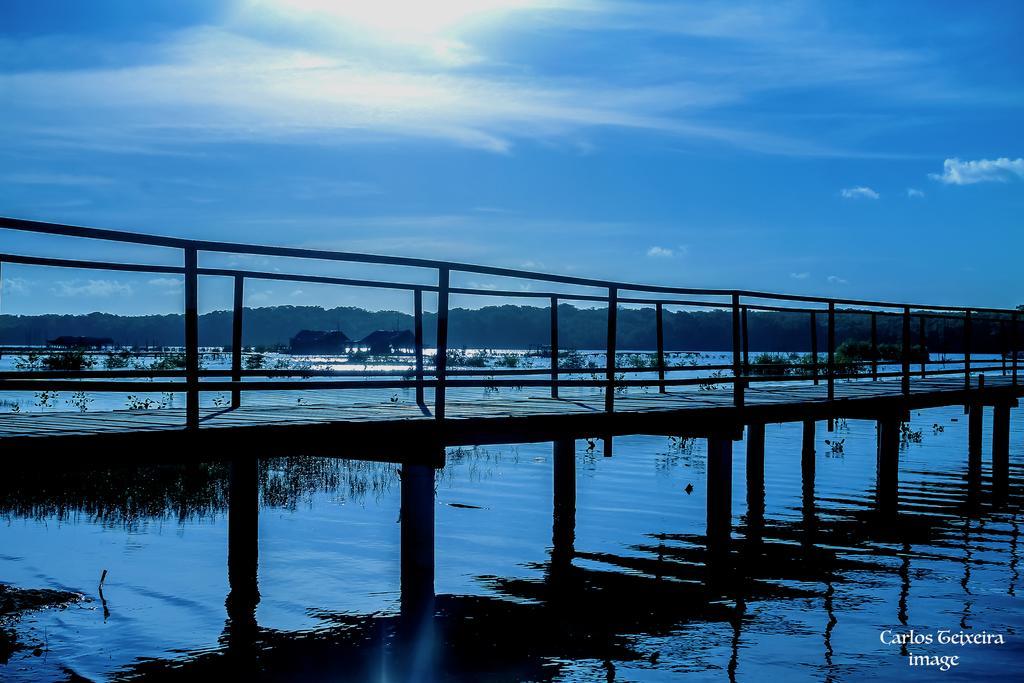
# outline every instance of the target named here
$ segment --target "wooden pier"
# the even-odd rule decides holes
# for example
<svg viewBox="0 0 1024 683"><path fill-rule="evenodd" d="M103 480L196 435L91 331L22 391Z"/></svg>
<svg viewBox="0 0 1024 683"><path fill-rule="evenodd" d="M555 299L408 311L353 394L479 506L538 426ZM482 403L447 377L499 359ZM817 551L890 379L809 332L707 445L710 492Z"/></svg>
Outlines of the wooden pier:
<svg viewBox="0 0 1024 683"><path fill-rule="evenodd" d="M14 231L181 250L181 266L130 264L8 253L0 248L0 264L158 274L183 278L184 370L0 371L0 392L169 393L183 399L177 408L0 414L0 455L19 466L58 466L67 461L107 460L188 462L222 458L231 460L228 564L231 589L227 605L234 638L245 639L256 627L259 504L256 462L261 456L314 455L382 460L401 464L402 615L414 631L426 627L433 609L434 471L445 464L445 446L553 441L552 567L565 566L574 555L576 442L583 438L604 440L604 455L612 456L614 437L635 433L707 438L707 539L709 559L728 553L732 529L733 443L746 439L747 534L757 534L764 523L764 438L766 423L803 423L802 469L806 517L813 519L816 428L841 418L877 422L875 498L879 515L899 515L899 434L911 411L956 405L968 412L967 487L973 501L981 488L983 411L992 410L992 500L996 505L1008 494L1011 412L1024 392L1019 376L1020 310L969 308L634 284L420 259L190 240L0 218L0 236ZM406 291L414 314L415 358L409 371L336 370L304 372L243 368L243 302L246 283L258 280L302 282ZM447 367L449 299L451 294L528 299L550 306L550 367L485 370ZM664 312L670 309L726 310L731 313L731 362L720 365L673 367L666 362ZM296 273L203 267L200 257L208 253L254 255L344 264L356 263L435 273L431 284L408 278L381 281ZM758 310L807 314L811 360L755 369L750 358L749 314ZM202 369L198 330L199 277L227 278L234 284L231 368L223 370ZM608 308L607 348L603 367L565 367L560 361L558 304L581 301ZM650 307L655 311L656 337L652 368L620 367L616 353L618 306ZM856 374L836 365L836 319L843 316L869 317L871 358ZM913 355L913 344L924 345L926 321L936 318L961 327L961 358L951 363ZM879 356L878 318L896 315L903 335L899 359L882 363ZM981 323L999 330L1003 353L998 361L978 359L972 330ZM451 276L468 274L532 282L532 289L453 286ZM424 347L424 297L436 299L436 354L430 359ZM229 404L211 407L200 399L209 392L230 396ZM407 401L387 397L396 390L412 397ZM826 322L821 349L818 324Z"/></svg>
<svg viewBox="0 0 1024 683"><path fill-rule="evenodd" d="M1009 465L1010 412L1024 392L1019 376L1020 310L926 305L729 290L645 285L424 259L181 239L0 217L0 234L29 233L181 252L181 265L126 263L9 253L0 248L0 263L64 269L160 274L183 278L184 370L0 371L0 390L7 392L165 392L181 397L181 408L0 414L0 451L7 457L96 457L176 461L250 454L311 454L384 460L420 467L442 467L445 446L546 441L560 443L559 490L569 488L564 444L580 438L603 438L609 456L613 436L629 434L683 435L709 438L709 532L726 537L732 442L747 432L747 459L757 472L765 423L795 421L805 424L804 467L813 469L814 423L845 418L878 422L878 502L881 509L896 510L898 429L912 410L962 404L970 415L969 463L972 473L980 467L982 410L992 408L994 486L1004 486ZM361 370L303 371L243 368L243 302L246 283L260 280L314 283L407 292L414 312L415 355L410 371ZM518 298L550 306L549 368L448 368L448 324L450 295ZM663 319L666 309L726 310L731 314L731 362L697 368L667 365ZM754 368L750 356L749 314L768 311L807 315L811 360ZM232 367L222 370L202 369L198 327L199 278L227 278L233 286ZM564 367L559 354L559 304L569 302L608 307L604 367ZM394 279L378 280L204 266L201 258L211 254L249 255L334 264L374 264L395 273ZM656 341L651 368L619 366L617 311L622 306L649 307L655 311ZM844 315L870 318L871 359L858 375L836 365L836 320ZM914 344L924 347L926 322L932 318L961 327L961 357L951 365L914 354ZM900 358L882 363L879 356L878 318L897 317L902 333ZM999 331L1003 352L999 361L978 359L972 331L980 324ZM436 353L431 357L424 352L424 298L436 299ZM468 274L530 284L530 288L455 285L452 278ZM200 396L211 393L230 395L230 405L205 407ZM387 400L389 391L411 392L416 401ZM819 337L820 321L825 321L823 349Z"/></svg>

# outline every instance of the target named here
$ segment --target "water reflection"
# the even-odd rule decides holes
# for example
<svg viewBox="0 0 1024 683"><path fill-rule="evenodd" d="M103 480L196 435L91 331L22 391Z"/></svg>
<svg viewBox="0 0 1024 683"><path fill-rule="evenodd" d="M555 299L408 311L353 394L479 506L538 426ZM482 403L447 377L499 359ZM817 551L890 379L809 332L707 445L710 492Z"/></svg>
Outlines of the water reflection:
<svg viewBox="0 0 1024 683"><path fill-rule="evenodd" d="M183 519L228 514L226 619L217 646L137 661L115 672L118 679L231 676L267 680L348 678L396 681L469 680L637 679L645 668L717 672L735 680L750 670L749 657L765 639L763 628L752 628L765 605L791 605L815 632L816 652L799 654L821 680L843 680L850 663L837 639L845 612L871 598L871 588L892 579L897 589L886 607L888 623L912 628L922 617L914 615L914 598L930 574L958 567L960 591L958 620L962 628L979 627L976 590L991 591L992 548L1005 549L1006 560L999 591L1013 598L1019 574L1017 511L1021 480L1011 476L1001 494L966 457L960 469L930 474L926 485L906 484L896 509L881 504L881 476L855 500L815 480L823 474L812 423L790 453L771 453L771 458L786 458L800 475L792 514L767 514L763 426L748 430L744 467L746 495L736 507L746 508L726 534L649 529L613 550L580 544L577 489L581 470L589 468L584 442L563 441L551 445L550 549L545 561L526 563L527 576L477 575L484 594L435 592L435 488L441 478L430 468L308 458L271 458L170 466L64 468L43 474L32 468L15 468L0 484L0 511L9 516L73 520L81 514L106 526L134 528L153 519ZM322 491L348 501L372 501L400 487L400 601L397 610L358 613L318 610L316 629L295 631L259 624L257 608L274 595L261 590L259 539L261 506L299 511ZM732 491L732 442L707 462L710 489L727 461ZM708 524L717 503L709 489ZM709 645L706 634L720 634Z"/></svg>

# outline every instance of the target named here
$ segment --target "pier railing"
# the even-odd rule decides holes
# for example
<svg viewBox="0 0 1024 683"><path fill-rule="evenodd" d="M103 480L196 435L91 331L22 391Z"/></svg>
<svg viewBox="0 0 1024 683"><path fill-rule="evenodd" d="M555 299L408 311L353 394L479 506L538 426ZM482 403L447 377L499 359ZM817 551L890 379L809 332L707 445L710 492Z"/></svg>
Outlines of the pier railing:
<svg viewBox="0 0 1024 683"><path fill-rule="evenodd" d="M800 381L827 384L827 398L833 399L835 382L847 376L850 368L836 366L836 320L839 315L870 317L870 355L857 366L868 368L870 379L901 378L903 392L910 392L911 378L961 374L969 390L973 373L995 370L1010 375L1016 385L1020 355L1020 310L930 305L733 290L649 285L426 259L176 238L0 217L0 229L180 250L182 265L138 264L12 254L0 247L0 270L5 263L45 267L183 276L184 370L37 370L0 373L0 389L16 391L56 391L125 392L140 391L139 378L149 379L145 391L185 393L187 426L199 425L200 392L230 392L235 407L246 391L332 389L415 389L417 402L426 405L426 390L433 390L433 416L444 420L447 390L451 387L545 387L557 399L560 388L587 387L603 389L606 412L615 411L616 391L630 387L656 387L660 393L685 385L731 384L735 407L743 408L745 387L760 381ZM262 280L406 291L412 299L415 347L413 372L386 373L364 370L301 371L304 376L363 378L316 381L295 380L296 370L252 369L243 368L243 306L246 284ZM550 309L550 368L448 368L450 298L454 295L545 301ZM731 355L729 363L681 367L666 363L665 313L669 309L725 310L731 319ZM201 254L273 257L345 264L371 264L432 273L431 282L423 283L201 266ZM231 365L227 370L201 369L199 337L199 277L224 277L233 283ZM580 303L607 307L607 337L603 368L563 367L559 360L559 304ZM775 362L762 369L750 360L749 312L772 312L807 315L810 360ZM656 344L652 368L620 367L617 362L618 312L621 306L653 307ZM926 326L931 319L960 326L962 359L931 361L926 351ZM972 327L980 322L999 328L1002 348L999 361L980 361L975 357ZM898 317L901 329L899 358L880 358L878 319ZM424 354L424 292L436 297L436 351L431 368ZM452 275L485 276L529 281L535 289L498 289L480 285L452 285ZM679 377L680 371L713 373L701 376ZM819 338L822 317L825 321L824 344ZM646 374L652 376L626 379L626 375ZM915 360L914 342L921 348Z"/></svg>

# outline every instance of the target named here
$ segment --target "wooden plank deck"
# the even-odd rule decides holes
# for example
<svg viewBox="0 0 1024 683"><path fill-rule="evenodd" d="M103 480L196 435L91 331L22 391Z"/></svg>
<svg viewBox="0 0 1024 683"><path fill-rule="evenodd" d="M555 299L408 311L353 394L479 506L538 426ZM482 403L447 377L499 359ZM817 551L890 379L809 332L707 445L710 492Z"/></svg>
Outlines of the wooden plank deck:
<svg viewBox="0 0 1024 683"><path fill-rule="evenodd" d="M241 408L202 408L199 431L186 431L184 408L74 412L9 413L0 415L0 453L29 452L48 454L74 452L156 456L191 445L205 449L274 448L290 452L367 452L372 459L409 460L414 449L436 450L438 444L472 444L631 433L700 434L737 428L748 422L770 422L837 417L871 417L914 409L973 402L1014 401L1024 393L1024 385L1013 385L1009 377L988 376L984 388L966 392L962 376L911 380L911 393L904 397L899 380L836 381L834 402L828 400L826 383L785 382L756 384L746 389L744 410L735 409L730 384L715 390L701 390L697 387L675 388L666 393L634 391L616 396L614 414L604 413L604 395L596 391L557 399L517 392L460 397L455 386L447 404L446 419L441 423L433 417L431 406L393 400L361 400L350 391L345 401L326 402L322 390L248 393Z"/></svg>

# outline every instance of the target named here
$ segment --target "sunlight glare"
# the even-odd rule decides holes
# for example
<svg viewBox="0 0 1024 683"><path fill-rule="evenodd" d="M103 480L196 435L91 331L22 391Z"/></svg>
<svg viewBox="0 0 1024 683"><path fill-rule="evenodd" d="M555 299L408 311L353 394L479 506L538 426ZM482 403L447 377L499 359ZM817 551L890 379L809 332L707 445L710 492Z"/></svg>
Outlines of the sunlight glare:
<svg viewBox="0 0 1024 683"><path fill-rule="evenodd" d="M394 39L408 39L417 40L446 33L473 20L478 20L488 15L536 7L540 4L534 0L434 0L427 2L420 0L277 0L275 4L286 11L326 16L343 23L356 25Z"/></svg>

